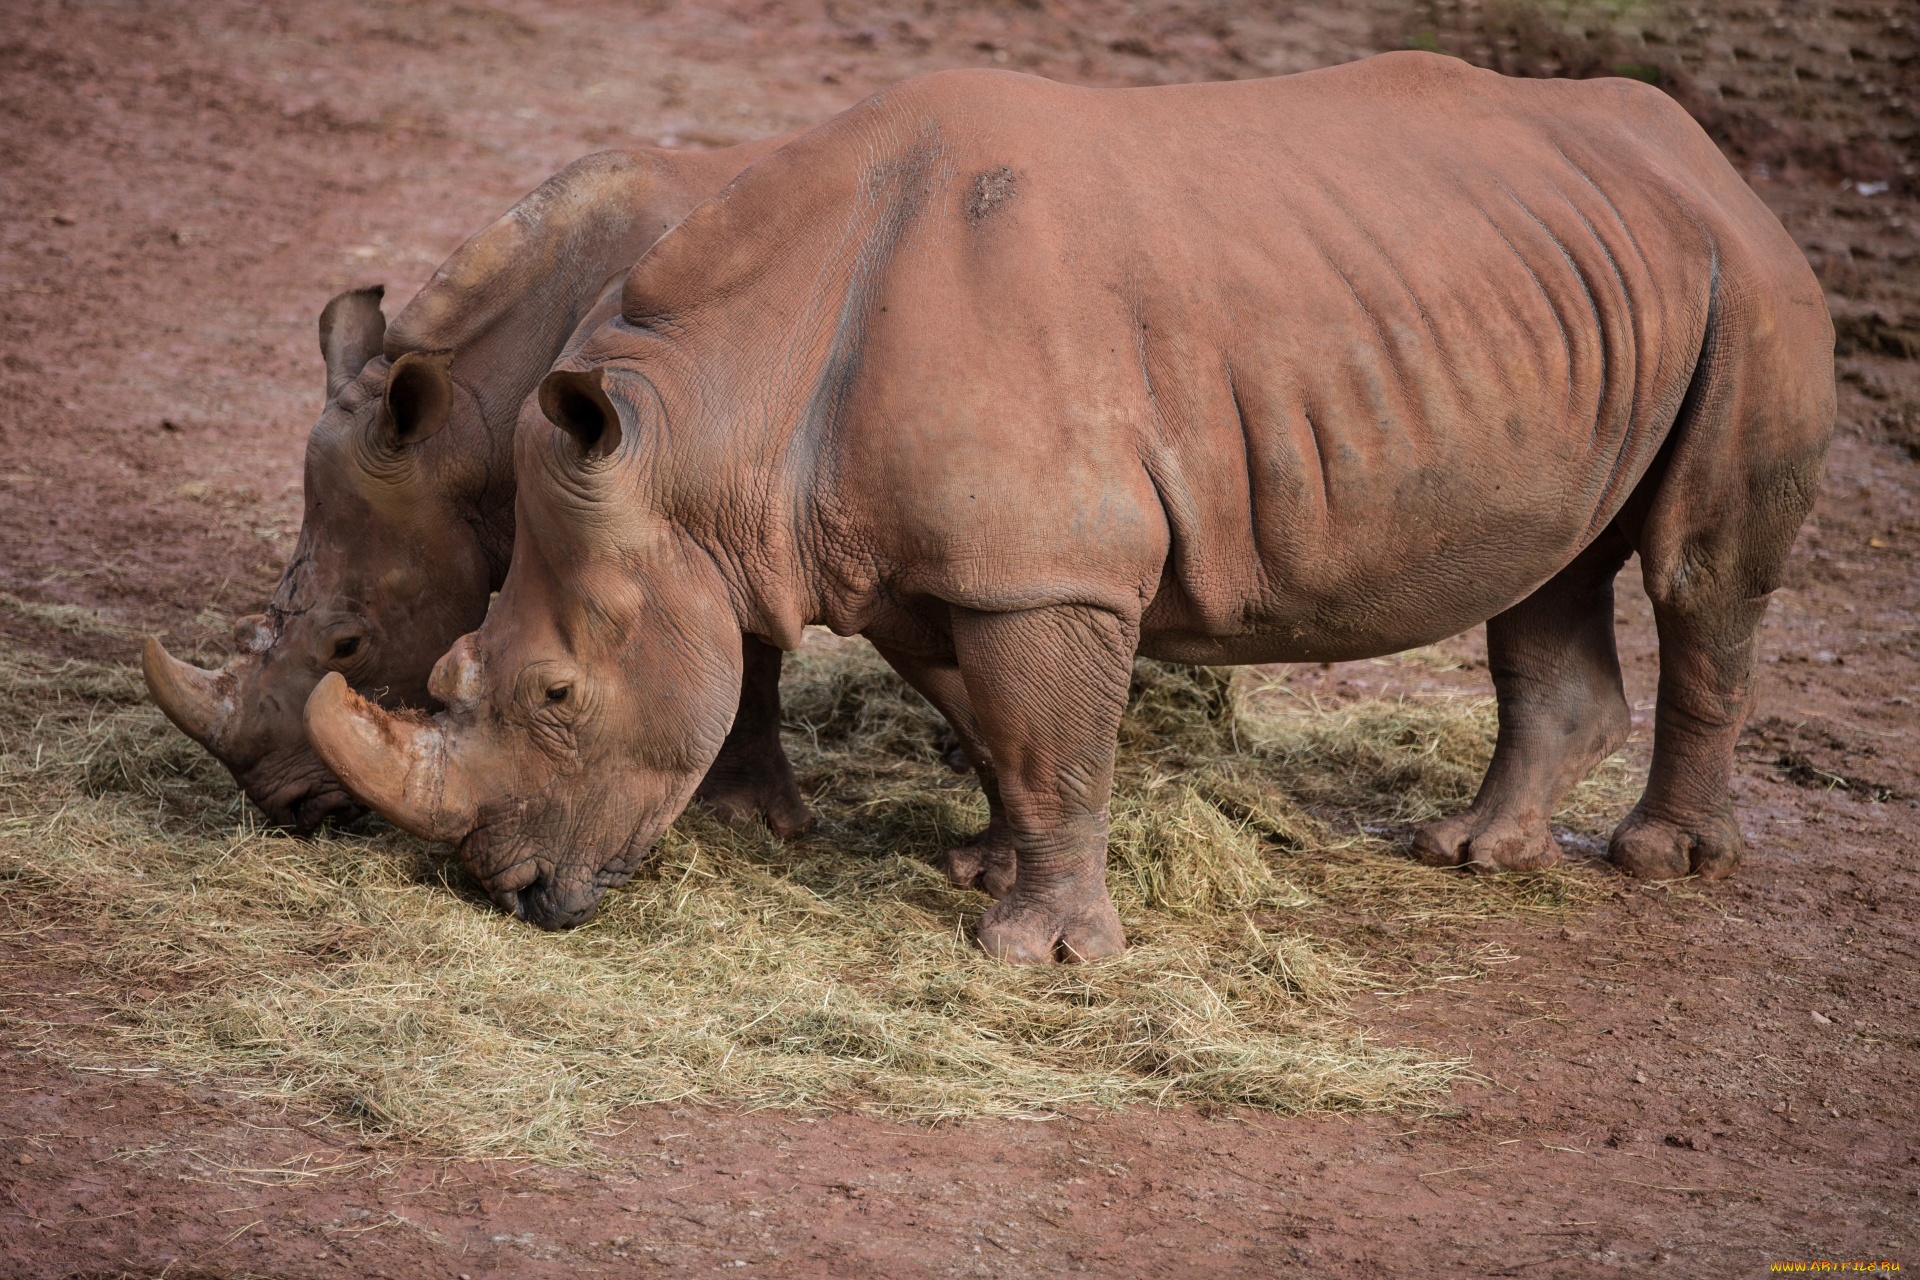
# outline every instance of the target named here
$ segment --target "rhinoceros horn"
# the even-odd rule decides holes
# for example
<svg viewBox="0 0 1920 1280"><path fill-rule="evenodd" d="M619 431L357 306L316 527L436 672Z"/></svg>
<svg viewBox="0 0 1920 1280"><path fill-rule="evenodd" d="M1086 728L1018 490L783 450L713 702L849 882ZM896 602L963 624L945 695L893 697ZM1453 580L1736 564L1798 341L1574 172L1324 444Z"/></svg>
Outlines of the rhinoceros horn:
<svg viewBox="0 0 1920 1280"><path fill-rule="evenodd" d="M236 677L232 670L209 671L172 658L157 636L150 636L144 645L142 668L150 697L182 732L218 755L218 743L233 714Z"/></svg>
<svg viewBox="0 0 1920 1280"><path fill-rule="evenodd" d="M445 730L419 714L391 714L355 693L339 673L328 673L310 695L304 713L307 736L316 753L353 795L401 828L426 839L456 843L472 830L478 812L471 790L451 750Z"/></svg>

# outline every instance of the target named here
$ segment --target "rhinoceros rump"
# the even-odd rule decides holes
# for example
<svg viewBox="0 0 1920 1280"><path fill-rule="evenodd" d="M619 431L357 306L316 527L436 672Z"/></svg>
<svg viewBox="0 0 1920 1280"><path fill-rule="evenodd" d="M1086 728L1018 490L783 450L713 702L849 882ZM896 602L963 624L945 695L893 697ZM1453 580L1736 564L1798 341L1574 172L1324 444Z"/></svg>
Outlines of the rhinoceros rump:
<svg viewBox="0 0 1920 1280"><path fill-rule="evenodd" d="M368 802L400 823L449 839L501 902L550 927L585 920L692 792L729 723L742 629L793 646L809 621L864 635L950 718L976 764L994 813L987 839L949 869L1004 892L977 930L983 948L1012 961L1106 957L1123 941L1102 877L1114 738L1135 653L1199 664L1354 659L1432 642L1486 619L1501 712L1497 754L1473 808L1422 833L1418 849L1433 861L1533 867L1558 856L1545 817L1567 788L1624 738L1628 722L1612 640L1611 579L1636 550L1658 620L1662 665L1652 778L1612 840L1613 858L1634 875L1726 874L1741 848L1728 794L1731 749L1751 698L1756 623L1818 482L1833 417L1831 329L1820 290L1794 243L1681 109L1638 83L1510 81L1445 58L1398 54L1278 80L1118 91L1083 90L999 72L952 72L898 85L789 145L688 217L628 275L622 308L540 390L552 429L522 420L516 553L495 610L442 660L435 681L462 697L435 718L398 725L329 676L306 707L314 745Z"/></svg>
<svg viewBox="0 0 1920 1280"><path fill-rule="evenodd" d="M563 170L453 255L388 328L378 287L345 293L328 303L319 325L328 402L308 441L304 522L294 554L267 611L235 624L236 657L215 673L175 660L152 638L143 659L150 694L177 725L226 764L257 804L278 824L308 829L354 803L308 746L300 716L308 695L329 670L388 705L427 705L430 667L455 638L477 625L506 571L513 538L512 439L516 414L577 325L606 318L590 314L597 297L617 305L619 277L667 227L782 140L772 139L707 154L637 149L592 155ZM741 715L702 792L723 811L760 811L784 835L811 822L778 741L778 649L747 638Z"/></svg>

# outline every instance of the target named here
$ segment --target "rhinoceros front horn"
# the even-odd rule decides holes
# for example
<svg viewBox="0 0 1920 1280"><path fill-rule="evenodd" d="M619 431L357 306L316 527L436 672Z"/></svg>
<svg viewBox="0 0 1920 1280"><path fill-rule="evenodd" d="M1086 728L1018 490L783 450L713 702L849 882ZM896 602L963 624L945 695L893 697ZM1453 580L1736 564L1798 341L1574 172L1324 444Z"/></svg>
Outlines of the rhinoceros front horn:
<svg viewBox="0 0 1920 1280"><path fill-rule="evenodd" d="M180 730L215 754L219 753L219 742L234 712L234 674L226 668L213 673L171 657L157 636L150 636L145 643L142 662L143 674L151 698Z"/></svg>
<svg viewBox="0 0 1920 1280"><path fill-rule="evenodd" d="M457 844L473 828L478 810L471 790L450 750L446 732L421 714L391 714L353 692L339 673L329 673L310 695L304 713L307 736L316 753L355 797L401 828L426 839Z"/></svg>

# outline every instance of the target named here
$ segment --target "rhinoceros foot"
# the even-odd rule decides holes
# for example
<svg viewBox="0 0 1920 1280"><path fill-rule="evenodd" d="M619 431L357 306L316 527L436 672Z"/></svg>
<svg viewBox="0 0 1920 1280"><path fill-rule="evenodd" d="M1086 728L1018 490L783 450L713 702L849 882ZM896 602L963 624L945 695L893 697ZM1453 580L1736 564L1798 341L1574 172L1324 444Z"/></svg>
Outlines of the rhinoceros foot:
<svg viewBox="0 0 1920 1280"><path fill-rule="evenodd" d="M1430 824L1415 834L1413 850L1422 862L1436 866L1466 866L1478 870L1518 871L1539 869L1557 864L1563 856L1544 819L1536 815L1523 819L1500 813L1476 813L1471 810Z"/></svg>
<svg viewBox="0 0 1920 1280"><path fill-rule="evenodd" d="M1006 898L1013 890L1017 869L1017 855L1010 835L990 826L965 844L948 850L939 864L954 887L982 891L997 900Z"/></svg>
<svg viewBox="0 0 1920 1280"><path fill-rule="evenodd" d="M1724 878L1737 869L1744 841L1730 812L1713 815L1699 823L1687 823L1665 820L1636 807L1615 831L1610 844L1610 859L1624 872L1640 879L1672 879L1694 874L1708 880Z"/></svg>
<svg viewBox="0 0 1920 1280"><path fill-rule="evenodd" d="M1044 901L1012 893L995 904L982 918L975 934L982 949L995 958L1010 964L1089 963L1118 955L1125 947L1122 925L1103 885L1090 884L1085 891L1049 895Z"/></svg>

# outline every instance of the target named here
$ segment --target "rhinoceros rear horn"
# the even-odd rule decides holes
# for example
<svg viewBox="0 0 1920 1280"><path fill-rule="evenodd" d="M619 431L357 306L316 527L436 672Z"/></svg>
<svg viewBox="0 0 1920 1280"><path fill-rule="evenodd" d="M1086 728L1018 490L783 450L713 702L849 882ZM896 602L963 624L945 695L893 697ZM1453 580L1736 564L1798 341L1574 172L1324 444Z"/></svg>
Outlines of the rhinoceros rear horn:
<svg viewBox="0 0 1920 1280"><path fill-rule="evenodd" d="M547 375L538 390L541 411L553 424L572 436L585 456L606 457L618 449L621 438L620 416L603 386L603 369L595 368L587 371L557 370Z"/></svg>
<svg viewBox="0 0 1920 1280"><path fill-rule="evenodd" d="M453 399L450 351L406 352L392 363L386 389L382 429L390 433L387 443L391 446L405 447L420 444L443 428L449 420Z"/></svg>
<svg viewBox="0 0 1920 1280"><path fill-rule="evenodd" d="M326 367L328 401L334 399L344 387L357 378L366 363L382 350L386 325L380 303L384 294L384 285L376 285L341 293L328 302L319 319L320 344Z"/></svg>

